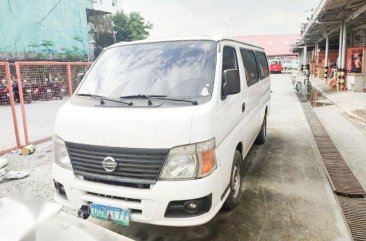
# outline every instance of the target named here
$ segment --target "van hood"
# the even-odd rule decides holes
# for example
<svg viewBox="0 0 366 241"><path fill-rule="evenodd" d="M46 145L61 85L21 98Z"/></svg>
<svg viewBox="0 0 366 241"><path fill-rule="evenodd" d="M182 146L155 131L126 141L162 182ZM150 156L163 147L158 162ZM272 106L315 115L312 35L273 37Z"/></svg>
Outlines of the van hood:
<svg viewBox="0 0 366 241"><path fill-rule="evenodd" d="M55 127L55 134L66 142L70 142L94 145L134 148L169 148L190 143L192 118L198 106L193 106L170 108L137 108L123 107L119 108L107 107L88 107L75 105L68 102L58 111Z"/></svg>

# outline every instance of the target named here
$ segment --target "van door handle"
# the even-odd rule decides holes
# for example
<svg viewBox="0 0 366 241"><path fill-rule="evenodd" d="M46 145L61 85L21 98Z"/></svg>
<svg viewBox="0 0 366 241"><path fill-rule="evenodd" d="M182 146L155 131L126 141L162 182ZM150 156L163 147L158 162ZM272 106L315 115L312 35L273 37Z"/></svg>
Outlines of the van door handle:
<svg viewBox="0 0 366 241"><path fill-rule="evenodd" d="M246 112L245 111L245 107L246 108L245 102L243 102L242 105L242 113Z"/></svg>

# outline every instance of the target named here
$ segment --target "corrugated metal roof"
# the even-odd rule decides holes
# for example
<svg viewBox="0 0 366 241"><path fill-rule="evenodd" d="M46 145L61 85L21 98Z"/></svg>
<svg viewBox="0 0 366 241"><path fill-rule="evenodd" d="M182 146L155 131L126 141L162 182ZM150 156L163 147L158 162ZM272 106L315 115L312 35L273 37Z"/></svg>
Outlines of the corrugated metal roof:
<svg viewBox="0 0 366 241"><path fill-rule="evenodd" d="M302 39L305 41L318 41L324 38L325 34L332 34L340 28L341 22L346 22L349 28L357 26L365 22L366 16L366 0L323 0L318 7L315 12L313 17L306 26L302 32Z"/></svg>

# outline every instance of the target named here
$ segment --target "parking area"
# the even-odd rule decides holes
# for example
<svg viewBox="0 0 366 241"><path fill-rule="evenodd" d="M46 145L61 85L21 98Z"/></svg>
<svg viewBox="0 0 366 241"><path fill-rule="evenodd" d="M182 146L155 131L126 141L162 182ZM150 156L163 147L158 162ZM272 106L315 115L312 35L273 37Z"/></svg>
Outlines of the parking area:
<svg viewBox="0 0 366 241"><path fill-rule="evenodd" d="M32 101L32 103L26 104L24 105L27 122L28 133L30 142L35 141L45 138L50 137L53 133L55 120L58 109L65 103L66 103L69 97L66 97L62 99L57 99L45 101ZM0 111L1 115L0 120L0 135L8 138L0 138L0 151L16 144L15 139L12 114L10 106L6 106L2 105L4 106L0 106ZM19 125L19 134L22 144L24 144L24 132L23 123L20 103L15 105L18 127Z"/></svg>
<svg viewBox="0 0 366 241"><path fill-rule="evenodd" d="M253 147L245 160L249 168L244 180L242 200L237 209L231 212L220 211L218 215L207 224L195 227L182 228L164 227L135 223L131 223L129 227L124 227L110 223L89 218L89 221L133 239L147 241L190 240L317 240L351 240L341 210L328 181L319 152L316 146L308 124L292 86L290 75L272 75L272 108L268 121L268 138L265 145ZM0 185L0 194L7 195L14 185L20 188L31 188L40 199L52 200L53 190L50 172L51 168L51 146L49 142L39 146L37 152L25 158L12 153L6 155L10 162L9 168L20 170L26 169L30 171L30 176L23 180L7 182ZM349 146L344 144L340 150L347 154ZM363 164L356 160L359 170L364 170ZM352 131L357 132L362 142L362 132ZM353 156L347 156L348 159L353 160ZM324 115L322 120L327 121Z"/></svg>
<svg viewBox="0 0 366 241"><path fill-rule="evenodd" d="M262 146L254 146L245 160L251 166L244 180L242 201L236 210L229 212L222 211L210 222L202 226L186 228L177 228L154 226L135 223L128 227L122 227L109 223L92 220L100 225L133 239L154 241L183 240L334 240L350 240L340 209L330 187L317 149L300 105L293 89L289 75L272 75L272 109L268 121L268 138L266 144Z"/></svg>

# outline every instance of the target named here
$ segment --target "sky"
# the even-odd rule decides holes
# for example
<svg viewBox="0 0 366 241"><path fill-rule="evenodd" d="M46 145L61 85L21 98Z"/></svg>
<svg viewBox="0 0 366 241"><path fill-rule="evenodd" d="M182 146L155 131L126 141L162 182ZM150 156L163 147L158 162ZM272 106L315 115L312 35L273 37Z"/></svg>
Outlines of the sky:
<svg viewBox="0 0 366 241"><path fill-rule="evenodd" d="M184 36L212 35L231 36L254 35L281 34L299 34L301 23L306 22L306 17L311 15L310 9L316 9L321 0L122 0L123 10L127 12L135 11L140 13L145 19L154 24L154 28L150 32L150 38L158 38Z"/></svg>

